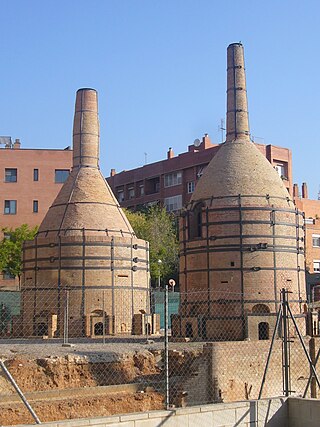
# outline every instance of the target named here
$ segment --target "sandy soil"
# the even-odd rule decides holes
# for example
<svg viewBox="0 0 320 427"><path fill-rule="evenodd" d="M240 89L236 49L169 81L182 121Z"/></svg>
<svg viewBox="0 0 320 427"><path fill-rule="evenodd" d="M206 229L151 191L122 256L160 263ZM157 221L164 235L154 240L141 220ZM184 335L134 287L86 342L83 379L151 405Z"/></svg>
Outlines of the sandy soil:
<svg viewBox="0 0 320 427"><path fill-rule="evenodd" d="M139 392L137 393L119 393L96 397L57 400L49 402L33 402L32 406L38 417L43 422L76 418L96 417L135 412L140 412L159 409L163 409L163 396L155 392L149 392L143 393ZM4 426L27 423L34 424L34 420L25 407L21 404L2 404L0 410L0 424Z"/></svg>

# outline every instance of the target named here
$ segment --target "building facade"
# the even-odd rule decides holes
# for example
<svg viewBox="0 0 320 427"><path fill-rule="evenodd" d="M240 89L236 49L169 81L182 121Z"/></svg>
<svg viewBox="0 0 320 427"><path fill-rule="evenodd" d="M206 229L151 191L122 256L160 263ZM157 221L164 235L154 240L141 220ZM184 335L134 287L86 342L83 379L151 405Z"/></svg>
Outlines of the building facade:
<svg viewBox="0 0 320 427"><path fill-rule="evenodd" d="M307 184L303 182L301 192L300 194L298 185L294 184L293 190L294 196L294 202L298 209L304 212L305 234L306 262L308 292L310 293L310 299L313 300L320 301L320 200L312 200L308 198L308 193Z"/></svg>
<svg viewBox="0 0 320 427"><path fill-rule="evenodd" d="M201 141L196 140L194 144L190 145L187 152L175 156L171 147L167 153L167 159L130 170L117 173L113 168L107 180L119 202L122 207L137 209L159 203L164 206L171 212L178 211L189 202L197 184L206 167L218 152L221 145L211 143L209 136L205 134ZM277 171L289 193L292 194L292 155L290 149L271 145L255 144L258 149L268 160ZM255 171L248 171L254 180Z"/></svg>
<svg viewBox="0 0 320 427"><path fill-rule="evenodd" d="M65 149L23 149L19 140L15 140L14 144L10 144L11 138L7 138L8 143L0 148L0 239L2 235L1 229L6 228L15 228L27 223L31 227L40 225L47 211L63 185L69 174L72 162L72 152L69 146ZM0 287L10 287L14 286L18 283L5 272L0 272Z"/></svg>

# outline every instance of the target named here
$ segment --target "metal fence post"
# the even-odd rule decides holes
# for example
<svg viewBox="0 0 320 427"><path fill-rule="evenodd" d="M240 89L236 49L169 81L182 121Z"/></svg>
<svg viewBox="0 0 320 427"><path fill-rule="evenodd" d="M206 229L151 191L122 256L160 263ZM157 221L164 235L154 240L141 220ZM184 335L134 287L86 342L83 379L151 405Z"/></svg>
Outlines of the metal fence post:
<svg viewBox="0 0 320 427"><path fill-rule="evenodd" d="M310 366L311 383L310 390L311 398L317 398L317 388L316 379L313 374L311 367ZM312 362L313 366L315 366L316 355L315 352L315 341L314 337L312 337L309 342L309 348L310 358Z"/></svg>
<svg viewBox="0 0 320 427"><path fill-rule="evenodd" d="M69 345L68 341L69 329L68 325L69 317L69 290L67 290L66 293L65 307L64 314L64 332L63 341L63 345L67 346Z"/></svg>
<svg viewBox="0 0 320 427"><path fill-rule="evenodd" d="M10 373L1 359L0 360L0 365L5 375L10 382L11 383L26 407L36 422L37 424L41 424L41 422L37 415L29 403L21 390Z"/></svg>
<svg viewBox="0 0 320 427"><path fill-rule="evenodd" d="M103 300L102 304L103 316L103 331L102 329L103 337L103 344L105 344L105 338L106 332L105 327L106 322L105 309L105 291L103 291L103 297L102 295Z"/></svg>
<svg viewBox="0 0 320 427"><path fill-rule="evenodd" d="M164 302L165 332L165 365L164 363L165 369L165 386L166 390L165 397L166 409L169 409L170 405L169 386L169 353L168 332L168 283L166 283L165 286L165 298Z"/></svg>
<svg viewBox="0 0 320 427"><path fill-rule="evenodd" d="M290 394L290 390L289 359L289 353L288 344L289 346L288 337L288 324L287 303L288 305L287 298L287 291L284 287L281 291L282 314L283 336L283 363L284 385L284 394L287 398Z"/></svg>

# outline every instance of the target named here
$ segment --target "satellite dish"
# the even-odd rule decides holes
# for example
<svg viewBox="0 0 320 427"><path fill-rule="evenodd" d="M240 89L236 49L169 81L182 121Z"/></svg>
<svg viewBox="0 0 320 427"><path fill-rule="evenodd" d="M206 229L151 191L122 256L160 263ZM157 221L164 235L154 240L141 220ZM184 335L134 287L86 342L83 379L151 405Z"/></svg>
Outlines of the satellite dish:
<svg viewBox="0 0 320 427"><path fill-rule="evenodd" d="M201 142L198 138L196 139L195 139L193 144L194 144L195 147L199 147L201 143Z"/></svg>

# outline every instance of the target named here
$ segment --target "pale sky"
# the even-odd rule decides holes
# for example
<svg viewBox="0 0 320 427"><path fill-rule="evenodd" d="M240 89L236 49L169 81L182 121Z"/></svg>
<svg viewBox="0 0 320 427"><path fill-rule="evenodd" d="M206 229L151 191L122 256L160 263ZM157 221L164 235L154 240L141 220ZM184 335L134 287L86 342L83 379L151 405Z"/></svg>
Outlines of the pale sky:
<svg viewBox="0 0 320 427"><path fill-rule="evenodd" d="M71 144L73 113L76 89L83 87L92 87L98 90L101 131L101 166L104 174L109 175L110 167L119 171L144 165L146 152L148 163L165 158L168 147L173 147L175 153L183 153L194 140L208 133L214 143L221 142L219 127L221 117L225 119L226 89L226 49L229 43L240 41L244 43L251 133L257 138L257 142L288 147L293 151L293 173L295 182L307 181L311 197L316 198L319 190L319 104L320 32L319 28L320 2L316 0L240 0L187 0L0 0L1 25L0 52L1 57L0 76L1 99L0 108L0 134L20 138L24 148L63 148Z"/></svg>

